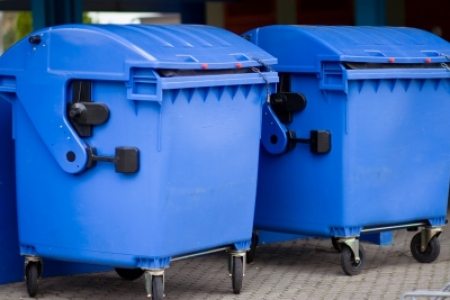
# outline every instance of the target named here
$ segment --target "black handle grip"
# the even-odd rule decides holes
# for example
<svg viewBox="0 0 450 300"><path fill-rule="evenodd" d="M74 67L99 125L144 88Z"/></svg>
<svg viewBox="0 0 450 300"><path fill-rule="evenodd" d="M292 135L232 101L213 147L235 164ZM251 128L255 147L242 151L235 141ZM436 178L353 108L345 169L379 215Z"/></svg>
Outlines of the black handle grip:
<svg viewBox="0 0 450 300"><path fill-rule="evenodd" d="M272 109L277 116L280 121L285 124L288 124L292 122L293 114L297 112L303 111L306 107L307 102L305 96L299 93L287 92L280 92L271 94L270 99L270 105Z"/></svg>
<svg viewBox="0 0 450 300"><path fill-rule="evenodd" d="M100 103L86 102L77 102L72 104L69 111L69 116L71 120L79 125L99 125L104 123L108 120L109 116L109 111L108 107L104 104Z"/></svg>
<svg viewBox="0 0 450 300"><path fill-rule="evenodd" d="M115 147L115 156L101 156L97 155L94 148L88 148L89 161L88 168L94 167L97 162L105 162L114 163L115 167L115 171L119 173L134 173L138 172L139 168L139 149L136 147Z"/></svg>

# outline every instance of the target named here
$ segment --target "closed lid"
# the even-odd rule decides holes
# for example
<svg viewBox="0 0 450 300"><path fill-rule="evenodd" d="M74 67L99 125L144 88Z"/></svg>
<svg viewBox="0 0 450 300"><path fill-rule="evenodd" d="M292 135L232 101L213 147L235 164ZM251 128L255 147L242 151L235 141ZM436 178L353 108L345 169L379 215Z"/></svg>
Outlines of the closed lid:
<svg viewBox="0 0 450 300"><path fill-rule="evenodd" d="M347 26L306 26L284 25L275 25L256 29L246 34L250 40L278 58L279 62L278 70L298 68L316 70L322 61L366 62L371 63L440 63L450 61L450 44L441 38L426 31L413 28L397 27Z"/></svg>
<svg viewBox="0 0 450 300"><path fill-rule="evenodd" d="M40 37L40 42L35 44L33 51L28 39L24 39L5 53L7 57L12 52L23 52L14 54L29 57L43 51L49 53L41 57L42 64L47 64L49 70L87 70L97 72L121 72L125 65L129 65L165 69L223 69L249 67L276 63L276 59L258 47L239 36L223 29L202 25L64 25L43 29L31 35Z"/></svg>

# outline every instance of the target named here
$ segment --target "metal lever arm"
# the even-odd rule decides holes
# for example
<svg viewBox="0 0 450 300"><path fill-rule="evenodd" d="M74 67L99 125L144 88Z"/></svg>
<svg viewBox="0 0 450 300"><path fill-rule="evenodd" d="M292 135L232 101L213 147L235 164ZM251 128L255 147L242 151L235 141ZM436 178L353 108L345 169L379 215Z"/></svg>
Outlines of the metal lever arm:
<svg viewBox="0 0 450 300"><path fill-rule="evenodd" d="M287 151L289 142L288 138L286 134L287 130L285 126L281 123L268 103L263 104L262 123L261 142L266 151L272 154L281 154Z"/></svg>
<svg viewBox="0 0 450 300"><path fill-rule="evenodd" d="M17 80L23 83L27 88L20 91L16 101L18 101L17 105L25 112L32 125L43 142L58 164L65 172L74 174L82 172L86 167L88 161L87 146L79 137L73 129L66 117L66 89L68 78L61 76L49 74L42 74L42 71L35 71L30 75L26 75L19 74ZM40 91L37 99L36 91ZM43 100L47 103L45 105L41 104Z"/></svg>

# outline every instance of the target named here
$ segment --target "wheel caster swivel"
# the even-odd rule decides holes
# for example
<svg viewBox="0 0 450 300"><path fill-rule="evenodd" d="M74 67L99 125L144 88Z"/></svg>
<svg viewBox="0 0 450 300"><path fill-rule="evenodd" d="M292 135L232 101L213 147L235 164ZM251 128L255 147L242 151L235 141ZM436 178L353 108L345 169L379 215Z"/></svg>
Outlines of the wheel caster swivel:
<svg viewBox="0 0 450 300"><path fill-rule="evenodd" d="M365 253L363 248L360 244L358 238L339 238L338 242L340 246L341 262L341 266L345 274L351 276L360 274L364 267L365 261Z"/></svg>
<svg viewBox="0 0 450 300"><path fill-rule="evenodd" d="M236 295L240 293L242 288L243 278L245 275L246 256L246 252L244 251L240 251L236 252L231 252L229 263L229 274L232 280L232 285L233 291Z"/></svg>
<svg viewBox="0 0 450 300"><path fill-rule="evenodd" d="M25 279L28 295L33 298L37 295L38 289L38 282L42 274L42 262L40 258L38 257L31 256L27 256L25 259L25 269L24 271L25 275Z"/></svg>
<svg viewBox="0 0 450 300"><path fill-rule="evenodd" d="M436 260L440 253L440 243L438 239L439 236L442 231L442 227L427 227L413 237L411 241L410 248L412 255L418 262L423 263L430 263Z"/></svg>
<svg viewBox="0 0 450 300"><path fill-rule="evenodd" d="M144 271L145 277L145 283L146 287L147 297L152 299L155 300L161 300L165 297L164 290L164 270L146 270Z"/></svg>

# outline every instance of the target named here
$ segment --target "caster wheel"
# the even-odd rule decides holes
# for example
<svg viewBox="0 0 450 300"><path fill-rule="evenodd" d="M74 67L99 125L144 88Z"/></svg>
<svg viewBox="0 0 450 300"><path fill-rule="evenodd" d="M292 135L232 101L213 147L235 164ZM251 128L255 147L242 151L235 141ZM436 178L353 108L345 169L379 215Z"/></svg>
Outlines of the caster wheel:
<svg viewBox="0 0 450 300"><path fill-rule="evenodd" d="M243 261L242 257L232 257L233 261L232 278L232 286L234 294L239 294L242 288L243 278Z"/></svg>
<svg viewBox="0 0 450 300"><path fill-rule="evenodd" d="M164 291L163 276L154 276L152 279L152 299L155 300L162 300L164 297Z"/></svg>
<svg viewBox="0 0 450 300"><path fill-rule="evenodd" d="M440 253L440 243L437 237L433 237L428 244L424 252L421 251L421 233L417 233L411 240L410 248L412 255L418 262L423 263L430 263L436 260Z"/></svg>
<svg viewBox="0 0 450 300"><path fill-rule="evenodd" d="M341 247L341 266L345 274L351 276L360 274L364 266L365 260L365 253L361 245L359 247L359 252L360 260L357 264L354 259L354 256L351 250L347 245L343 244Z"/></svg>
<svg viewBox="0 0 450 300"><path fill-rule="evenodd" d="M29 296L31 297L35 297L38 291L38 285L39 271L39 267L40 267L38 262L30 262L26 265L25 272L25 276L27 291Z"/></svg>
<svg viewBox="0 0 450 300"><path fill-rule="evenodd" d="M141 277L144 273L145 272L141 269L137 268L132 269L126 268L115 268L116 273L123 279L125 280L132 281L137 279Z"/></svg>
<svg viewBox="0 0 450 300"><path fill-rule="evenodd" d="M253 233L252 236L250 248L250 250L246 252L246 262L249 263L253 262L256 254L256 248L258 244L259 240L259 238L257 234Z"/></svg>
<svg viewBox="0 0 450 300"><path fill-rule="evenodd" d="M331 240L333 248L339 253L342 251L342 244L338 242L339 239L335 237L332 237Z"/></svg>

